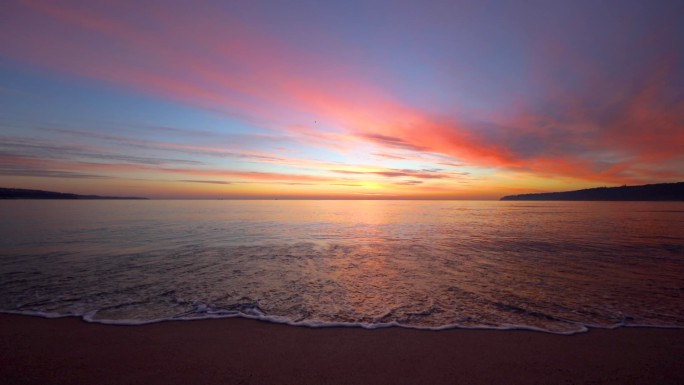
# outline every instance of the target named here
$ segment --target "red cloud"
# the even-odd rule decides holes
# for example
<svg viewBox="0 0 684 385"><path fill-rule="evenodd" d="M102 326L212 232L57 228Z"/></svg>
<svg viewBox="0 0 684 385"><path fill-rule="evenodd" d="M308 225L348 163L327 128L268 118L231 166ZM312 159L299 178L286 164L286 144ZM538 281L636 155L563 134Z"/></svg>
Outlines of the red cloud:
<svg viewBox="0 0 684 385"><path fill-rule="evenodd" d="M539 112L521 103L521 111L513 117L485 116L483 124L456 118L458 110L449 116L437 116L401 102L364 76L259 32L226 13L216 10L199 14L193 8L170 4L161 9L138 4L126 11L124 3L111 8L99 3L82 3L79 7L57 6L49 2L31 1L7 7L12 16L5 18L0 28L3 55L39 65L102 80L151 94L231 114L297 135L309 143L342 151L362 145L409 152L443 154L473 165L526 171L544 176L570 176L581 179L617 183L648 180L666 175L681 177L683 172L661 170L663 162L681 159L684 142L684 102L669 94L671 87L666 84L674 68L655 64L655 77L646 79L639 90L600 92L604 100L596 100L589 86L569 95L558 92L555 78L539 78L552 84L541 84L553 107ZM269 180L323 181L327 178L261 173L242 173L192 169L193 175L219 176ZM565 59L577 64L577 73L585 80L597 77L583 57L568 55ZM103 164L72 165L76 168L105 169ZM158 171L183 173L188 170L153 168ZM113 169L122 170L131 165L111 165ZM176 17L186 13L192 16L180 20ZM596 104L576 102L575 98ZM319 122L326 130L319 129L315 122Z"/></svg>

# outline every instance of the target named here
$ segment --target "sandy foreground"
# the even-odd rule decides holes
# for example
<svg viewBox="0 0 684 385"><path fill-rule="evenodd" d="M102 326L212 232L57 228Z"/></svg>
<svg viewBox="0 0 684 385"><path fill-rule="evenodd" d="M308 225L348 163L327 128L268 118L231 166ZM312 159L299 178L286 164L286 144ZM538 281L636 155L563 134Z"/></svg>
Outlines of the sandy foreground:
<svg viewBox="0 0 684 385"><path fill-rule="evenodd" d="M0 384L342 384L684 384L684 329L623 328L615 330L596 329L584 334L565 336L526 331L459 330L423 331L394 328L367 330L352 328L331 328L315 329L274 324L246 319L224 319L161 323L142 326L112 326L86 323L76 318L48 319L0 314Z"/></svg>

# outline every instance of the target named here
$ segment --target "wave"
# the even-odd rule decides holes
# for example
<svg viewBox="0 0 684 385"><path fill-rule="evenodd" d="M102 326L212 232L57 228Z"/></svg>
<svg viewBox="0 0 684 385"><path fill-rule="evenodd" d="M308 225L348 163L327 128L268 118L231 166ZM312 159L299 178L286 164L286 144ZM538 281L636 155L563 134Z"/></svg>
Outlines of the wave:
<svg viewBox="0 0 684 385"><path fill-rule="evenodd" d="M212 319L241 318L298 327L315 328L357 328L364 329L399 328L416 330L437 331L460 329L467 330L495 330L499 331L520 330L546 333L560 335L574 335L588 332L592 329L615 329L624 327L678 329L684 329L684 325L618 323L610 325L601 325L597 324L572 322L576 329L569 331L556 331L528 325L511 324L491 325L466 325L454 323L437 326L420 326L403 324L396 322L380 322L376 323L356 322L335 322L308 320L304 321L296 321L284 316L266 315L257 310L249 313L232 310L211 310L207 307L200 305L197 312L169 317L143 320L131 319L100 319L95 317L98 311L94 310L83 314L63 314L51 312L6 310L0 310L1 314L8 314L30 316L52 319L72 317L77 317L85 322L106 325L137 326L169 322L178 322L195 321Z"/></svg>

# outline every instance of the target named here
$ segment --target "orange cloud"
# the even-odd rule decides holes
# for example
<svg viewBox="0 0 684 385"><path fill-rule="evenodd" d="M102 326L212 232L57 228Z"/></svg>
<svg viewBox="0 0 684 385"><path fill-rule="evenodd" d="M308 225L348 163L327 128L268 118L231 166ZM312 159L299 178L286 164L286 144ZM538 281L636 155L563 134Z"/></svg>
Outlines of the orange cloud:
<svg viewBox="0 0 684 385"><path fill-rule="evenodd" d="M84 3L74 6L59 6L49 2L28 1L11 7L12 16L0 26L2 53L8 57L104 81L135 90L233 115L292 137L304 143L346 154L366 151L392 161L423 159L434 154L443 155L442 163L459 166L464 163L478 167L510 170L551 178L570 178L607 183L628 183L682 177L682 171L663 170L663 162L680 161L684 144L684 102L671 95L667 82L674 68L660 64L648 64L653 76L643 78L639 88L601 92L602 101L591 95L597 91L588 85L568 93L556 77L531 77L549 100L549 106L535 107L520 102L520 110L510 116L497 113L467 120L459 110L444 116L425 111L421 106L408 105L363 75L265 34L222 11L194 13L193 8L174 4L162 9L135 3L135 13L145 20L145 26L133 18L114 18L115 8L104 4ZM55 169L97 172L142 172L285 182L336 182L334 173L360 177L447 179L444 175L414 170L383 169L360 171L339 168L336 164L245 150L230 152L218 147L139 140L138 145L188 152L249 158L259 163L280 164L329 173L325 176L263 172L146 166L140 164L56 162L50 166ZM555 45L543 54L556 55L576 66L573 74L585 81L598 78L593 68L582 56ZM13 159L19 166L35 169L46 165L35 160ZM179 21L176 16L187 12L194 16ZM409 180L397 182L416 187L420 184ZM607 81L600 87L611 90ZM119 3L116 7L133 7Z"/></svg>

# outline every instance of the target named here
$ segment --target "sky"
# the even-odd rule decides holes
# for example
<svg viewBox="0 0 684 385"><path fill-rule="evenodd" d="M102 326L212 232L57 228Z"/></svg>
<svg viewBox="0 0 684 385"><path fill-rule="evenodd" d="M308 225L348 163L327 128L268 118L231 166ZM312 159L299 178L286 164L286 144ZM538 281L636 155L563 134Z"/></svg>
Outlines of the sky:
<svg viewBox="0 0 684 385"><path fill-rule="evenodd" d="M0 186L103 195L131 195L155 198L408 199L495 199L510 194L681 181L684 176L684 1L205 1L4 1L0 3Z"/></svg>

